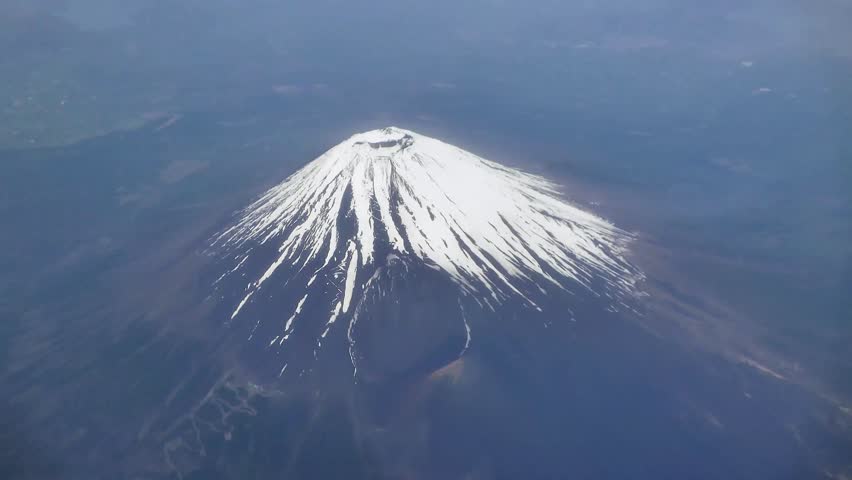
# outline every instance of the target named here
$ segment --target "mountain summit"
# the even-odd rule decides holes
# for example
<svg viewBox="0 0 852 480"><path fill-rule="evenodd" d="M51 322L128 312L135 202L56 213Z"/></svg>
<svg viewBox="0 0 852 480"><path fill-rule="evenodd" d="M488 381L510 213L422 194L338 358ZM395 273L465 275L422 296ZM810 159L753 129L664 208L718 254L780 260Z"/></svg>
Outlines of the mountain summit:
<svg viewBox="0 0 852 480"><path fill-rule="evenodd" d="M214 286L235 278L241 286L227 317L233 322L245 314L252 317L249 339L273 348L285 347L297 329L311 330L318 348L343 316L353 366L357 367L353 333L361 313L375 296L386 296L399 281L384 277L405 277L410 268L430 270L419 274L454 286L459 307L464 299L484 311L495 311L505 304L541 311L539 300L552 292L589 293L617 305L625 295L631 294L639 274L622 256L630 236L610 223L567 202L552 183L542 177L505 167L443 142L395 126L353 135L275 186L239 214L234 224L212 240L213 247L229 262ZM470 344L470 329L465 320L466 346ZM274 314L260 305L275 302Z"/></svg>

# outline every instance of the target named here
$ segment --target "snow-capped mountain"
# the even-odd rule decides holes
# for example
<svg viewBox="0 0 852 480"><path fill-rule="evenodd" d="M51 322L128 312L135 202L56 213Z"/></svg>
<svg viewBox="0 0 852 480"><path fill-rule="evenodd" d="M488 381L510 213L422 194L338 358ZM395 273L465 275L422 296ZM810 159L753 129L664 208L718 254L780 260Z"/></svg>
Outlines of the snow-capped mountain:
<svg viewBox="0 0 852 480"><path fill-rule="evenodd" d="M300 335L310 337L314 358L327 337L338 330L346 337L352 366L357 370L359 359L356 338L359 321L381 297L391 296L390 301L400 303L399 282L407 276L432 279L413 288L429 290L444 282L454 287L435 301L457 304L464 330L466 348L470 343L469 309L493 313L507 304L541 312L540 300L556 293L589 294L603 299L614 309L633 293L640 274L623 256L631 236L603 219L567 203L557 186L541 177L497 164L441 141L398 128L392 127L354 135L305 166L240 212L234 224L213 239L212 248L228 262L214 284L228 308L227 319L231 324L250 324L248 340L280 354ZM288 362L283 360L279 375L285 373ZM446 311L432 315L446 318Z"/></svg>

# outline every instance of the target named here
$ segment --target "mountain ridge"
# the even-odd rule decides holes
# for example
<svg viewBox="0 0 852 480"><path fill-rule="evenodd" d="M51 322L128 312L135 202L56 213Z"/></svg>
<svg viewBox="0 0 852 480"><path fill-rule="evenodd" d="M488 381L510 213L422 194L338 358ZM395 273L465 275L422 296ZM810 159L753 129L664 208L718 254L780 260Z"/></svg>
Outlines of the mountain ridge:
<svg viewBox="0 0 852 480"><path fill-rule="evenodd" d="M261 342L271 349L283 348L298 328L312 329L316 343L313 357L340 318L347 317L346 335L353 367L357 370L353 333L367 297L391 290L387 285L373 286L392 262L402 262L406 269L392 268L398 274L414 266L433 269L457 287L460 309L462 297L491 313L510 301L540 312L539 299L557 291L601 297L613 308L626 307L642 274L626 260L625 253L632 236L603 219L569 204L552 181L486 160L452 145L395 126L353 135L272 188L238 214L235 223L210 240L212 250L223 257L227 266L212 286L217 290L225 280L246 283L228 314L228 323L239 321L249 308L257 318L247 340ZM270 321L256 304L267 303L284 292L293 298L284 317ZM465 319L465 350L470 343L470 328ZM319 317L323 325L307 327L301 323L316 324Z"/></svg>

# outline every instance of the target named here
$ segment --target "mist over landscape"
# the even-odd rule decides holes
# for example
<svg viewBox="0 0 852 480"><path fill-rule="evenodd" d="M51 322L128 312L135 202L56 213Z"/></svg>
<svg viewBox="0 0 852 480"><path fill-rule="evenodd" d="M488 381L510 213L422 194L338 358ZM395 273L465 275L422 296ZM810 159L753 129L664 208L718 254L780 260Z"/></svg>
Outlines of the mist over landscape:
<svg viewBox="0 0 852 480"><path fill-rule="evenodd" d="M680 478L852 478L852 136L852 4L840 0L712 2L662 0L394 2L230 0L10 0L0 6L0 476L4 478ZM342 168L342 184L311 172L334 147L340 162L369 162L369 169ZM236 225L249 228L232 250L215 242ZM488 166L463 170L453 161Z"/></svg>

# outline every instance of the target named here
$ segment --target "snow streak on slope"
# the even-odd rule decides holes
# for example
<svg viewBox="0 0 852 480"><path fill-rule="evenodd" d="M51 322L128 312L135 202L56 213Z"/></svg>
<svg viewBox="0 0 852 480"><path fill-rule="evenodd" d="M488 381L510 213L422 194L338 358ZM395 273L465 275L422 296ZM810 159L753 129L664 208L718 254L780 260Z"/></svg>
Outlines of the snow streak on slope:
<svg viewBox="0 0 852 480"><path fill-rule="evenodd" d="M614 299L632 292L639 273L621 257L629 236L605 220L566 203L554 185L543 178L497 164L435 139L393 127L355 135L321 156L266 193L241 213L237 223L214 240L214 245L236 255L241 264L227 274L239 273L245 260L243 253L259 243L275 245L278 253L251 281L232 315L232 319L281 267L292 273L312 269L308 286L301 285L307 297L310 284L329 271L345 276L340 295L329 307L329 326L357 302L355 289L372 275L378 254L397 253L416 259L445 272L460 288L483 306L492 309L511 298L537 309L535 297L553 289L585 288ZM282 335L287 335L304 302L302 298ZM340 229L341 220L350 220L350 229Z"/></svg>

